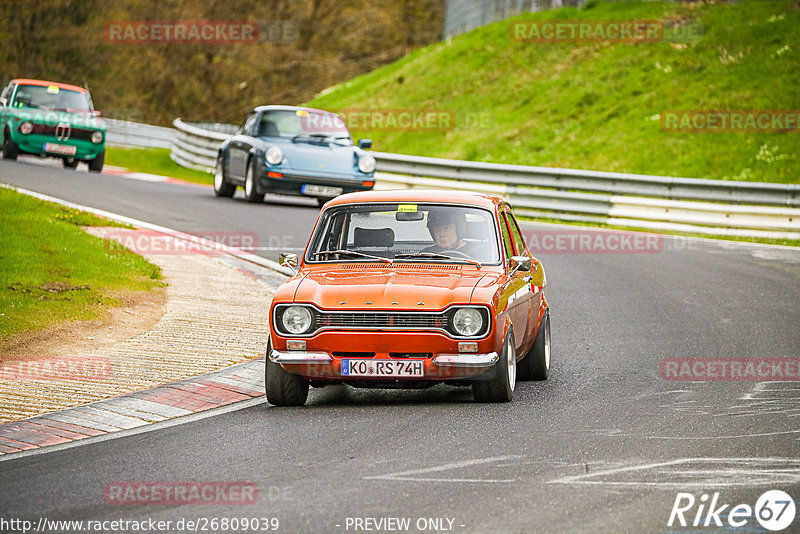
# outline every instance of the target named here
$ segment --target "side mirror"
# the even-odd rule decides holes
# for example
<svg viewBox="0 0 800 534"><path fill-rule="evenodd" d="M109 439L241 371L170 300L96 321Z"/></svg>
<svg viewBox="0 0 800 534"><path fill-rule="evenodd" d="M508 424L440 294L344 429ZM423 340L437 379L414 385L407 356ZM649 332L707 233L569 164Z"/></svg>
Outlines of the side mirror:
<svg viewBox="0 0 800 534"><path fill-rule="evenodd" d="M522 256L514 256L509 259L509 268L512 270L509 272L509 276L513 275L516 271L520 271L527 272L531 270L532 263L532 259L530 257Z"/></svg>
<svg viewBox="0 0 800 534"><path fill-rule="evenodd" d="M298 258L297 254L283 252L279 254L279 265L290 269L295 272L298 265Z"/></svg>
<svg viewBox="0 0 800 534"><path fill-rule="evenodd" d="M99 118L102 116L101 111L97 110L95 110L90 114L94 117Z"/></svg>
<svg viewBox="0 0 800 534"><path fill-rule="evenodd" d="M370 139L360 139L357 146L362 149L370 149L372 146L372 140Z"/></svg>
<svg viewBox="0 0 800 534"><path fill-rule="evenodd" d="M7 104L7 99L5 98L0 98L0 107L1 107L5 108Z"/></svg>

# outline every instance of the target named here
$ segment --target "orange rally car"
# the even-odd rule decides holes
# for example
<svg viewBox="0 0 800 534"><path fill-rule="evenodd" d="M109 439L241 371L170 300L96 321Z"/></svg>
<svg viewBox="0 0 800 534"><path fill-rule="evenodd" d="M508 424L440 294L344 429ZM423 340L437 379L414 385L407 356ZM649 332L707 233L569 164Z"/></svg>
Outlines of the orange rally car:
<svg viewBox="0 0 800 534"><path fill-rule="evenodd" d="M296 274L276 291L270 310L270 330L265 375L267 402L279 406L304 405L309 388L335 384L374 388L425 388L442 382L457 386L471 386L475 400L485 402L510 402L517 380L546 380L550 365L550 326L545 273L541 262L531 256L509 204L499 197L465 192L396 190L350 193L329 201L321 212L301 260L295 254L281 254L281 264L296 269Z"/></svg>

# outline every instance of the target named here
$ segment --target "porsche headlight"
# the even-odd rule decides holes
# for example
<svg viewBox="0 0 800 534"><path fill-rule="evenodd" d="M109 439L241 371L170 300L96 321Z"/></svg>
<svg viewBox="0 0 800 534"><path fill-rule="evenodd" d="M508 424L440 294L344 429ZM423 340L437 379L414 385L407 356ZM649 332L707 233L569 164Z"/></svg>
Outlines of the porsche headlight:
<svg viewBox="0 0 800 534"><path fill-rule="evenodd" d="M269 164L273 165L277 165L281 163L284 156L282 150L276 146L272 146L267 150L266 155L266 159Z"/></svg>
<svg viewBox="0 0 800 534"><path fill-rule="evenodd" d="M284 310L281 319L283 329L288 333L298 335L305 333L312 327L312 316L310 311L307 307L301 306L290 306Z"/></svg>
<svg viewBox="0 0 800 534"><path fill-rule="evenodd" d="M31 133L33 130L33 124L29 121L25 121L19 126L19 130L23 135L27 135Z"/></svg>
<svg viewBox="0 0 800 534"><path fill-rule="evenodd" d="M452 324L455 331L459 336L470 337L474 336L482 330L484 325L484 320L480 311L474 308L459 308L453 315Z"/></svg>
<svg viewBox="0 0 800 534"><path fill-rule="evenodd" d="M92 143L99 144L103 141L104 135L103 137L103 132L98 130L99 131L94 131L91 136L91 139Z"/></svg>
<svg viewBox="0 0 800 534"><path fill-rule="evenodd" d="M376 160L372 155L368 154L364 154L359 158L358 163L358 169L363 173L368 174L373 172L376 168Z"/></svg>

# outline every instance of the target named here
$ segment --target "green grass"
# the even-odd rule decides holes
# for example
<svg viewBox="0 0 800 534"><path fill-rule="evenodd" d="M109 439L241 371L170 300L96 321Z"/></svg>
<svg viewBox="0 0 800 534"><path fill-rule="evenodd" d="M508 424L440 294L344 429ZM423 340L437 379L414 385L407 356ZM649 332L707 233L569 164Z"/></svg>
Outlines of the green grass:
<svg viewBox="0 0 800 534"><path fill-rule="evenodd" d="M800 110L800 31L800 10L795 2L750 0L734 3L591 2L583 9L567 8L531 14L479 28L461 36L420 49L394 63L327 90L310 102L310 106L336 111L373 108L453 111L456 127L443 132L353 131L354 138L372 137L375 150L438 157L515 164L627 172L657 175L790 183L800 183L800 133L680 133L663 131L658 117L667 110ZM509 24L515 21L548 19L642 19L702 25L702 35L682 42L642 42L536 43L514 42L509 38Z"/></svg>
<svg viewBox="0 0 800 534"><path fill-rule="evenodd" d="M109 165L123 167L132 171L159 175L202 184L213 184L213 178L210 173L182 167L169 158L170 149L151 148L147 149L131 148L107 147L106 152L106 158L105 163Z"/></svg>
<svg viewBox="0 0 800 534"><path fill-rule="evenodd" d="M0 187L0 278L0 341L20 332L40 330L66 321L91 319L102 316L107 307L121 304L120 298L135 291L143 291L162 286L160 269L143 258L121 247L110 246L108 241L91 236L82 230L80 226L121 226L87 213L31 198Z"/></svg>

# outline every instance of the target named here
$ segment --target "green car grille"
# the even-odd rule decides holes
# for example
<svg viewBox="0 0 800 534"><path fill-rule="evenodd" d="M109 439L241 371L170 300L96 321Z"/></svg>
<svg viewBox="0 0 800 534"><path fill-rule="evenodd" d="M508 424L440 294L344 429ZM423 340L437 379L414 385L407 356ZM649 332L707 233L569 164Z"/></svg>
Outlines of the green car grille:
<svg viewBox="0 0 800 534"><path fill-rule="evenodd" d="M33 124L32 134L36 134L52 136L64 141L72 139L73 140L80 140L91 141L92 134L97 130L78 128L67 128L53 125L39 124Z"/></svg>

